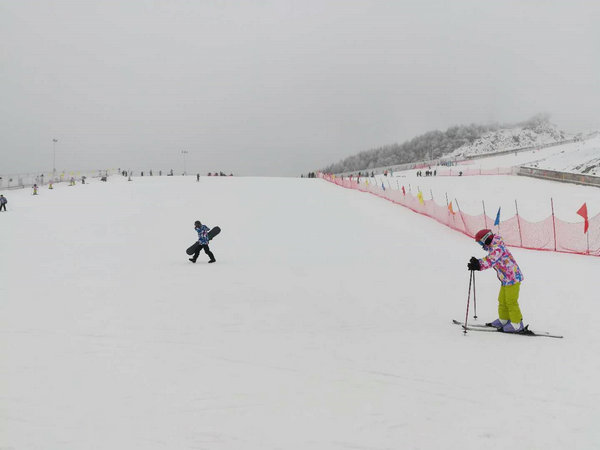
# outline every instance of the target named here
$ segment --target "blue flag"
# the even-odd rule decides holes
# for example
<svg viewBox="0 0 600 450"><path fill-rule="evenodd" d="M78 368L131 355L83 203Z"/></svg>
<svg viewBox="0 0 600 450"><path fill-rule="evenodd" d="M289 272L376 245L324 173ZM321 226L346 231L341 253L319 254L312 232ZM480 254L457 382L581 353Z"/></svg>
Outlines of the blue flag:
<svg viewBox="0 0 600 450"><path fill-rule="evenodd" d="M494 226L498 226L500 223L500 214L501 208L499 207L494 224Z"/></svg>

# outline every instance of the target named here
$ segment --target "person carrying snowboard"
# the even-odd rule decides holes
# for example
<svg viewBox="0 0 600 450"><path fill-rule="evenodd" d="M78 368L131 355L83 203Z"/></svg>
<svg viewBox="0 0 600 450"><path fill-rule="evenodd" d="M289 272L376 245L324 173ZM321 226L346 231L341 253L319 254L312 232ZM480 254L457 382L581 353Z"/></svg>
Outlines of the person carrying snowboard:
<svg viewBox="0 0 600 450"><path fill-rule="evenodd" d="M205 253L210 257L209 263L213 263L216 261L213 254L210 250L208 244L209 242L208 233L211 229L197 220L194 225L195 225L195 229L198 234L199 239L198 240L199 245L194 254L192 258L188 259L195 264L201 250L204 249Z"/></svg>
<svg viewBox="0 0 600 450"><path fill-rule="evenodd" d="M487 325L492 326L504 332L516 333L524 330L521 311L518 302L520 286L521 282L524 278L522 273L514 258L499 235L494 235L490 229L482 229L476 233L475 240L489 254L480 260L472 256L467 266L469 270L483 270L494 268L501 283L498 299L498 318Z"/></svg>

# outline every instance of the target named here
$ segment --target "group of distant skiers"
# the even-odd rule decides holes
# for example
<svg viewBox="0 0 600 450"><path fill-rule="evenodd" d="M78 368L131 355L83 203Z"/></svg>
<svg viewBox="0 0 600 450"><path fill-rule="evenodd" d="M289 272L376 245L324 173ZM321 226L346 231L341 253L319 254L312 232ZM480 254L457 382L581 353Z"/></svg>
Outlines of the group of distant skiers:
<svg viewBox="0 0 600 450"><path fill-rule="evenodd" d="M206 176L233 176L233 173L227 174L221 171L219 172L213 172L215 173L208 172ZM134 175L134 172L130 170L131 171L121 170L119 169L120 174L125 177ZM172 168L167 174L167 176L172 176L175 174ZM149 170L148 173L149 176L153 176L154 174L153 170ZM158 170L158 176L162 176L162 170ZM140 170L140 176L144 176L145 172ZM197 178L198 180L200 175L196 173ZM181 174L186 176L186 173Z"/></svg>

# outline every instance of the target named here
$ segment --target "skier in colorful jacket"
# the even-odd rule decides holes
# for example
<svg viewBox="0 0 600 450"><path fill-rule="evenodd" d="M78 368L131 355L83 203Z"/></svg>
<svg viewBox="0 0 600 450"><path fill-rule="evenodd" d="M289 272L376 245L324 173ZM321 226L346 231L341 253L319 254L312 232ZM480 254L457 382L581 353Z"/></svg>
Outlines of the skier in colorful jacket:
<svg viewBox="0 0 600 450"><path fill-rule="evenodd" d="M500 236L494 235L490 229L482 229L476 233L475 240L489 253L486 257L479 259L472 257L467 265L469 270L485 270L493 267L501 284L498 300L498 318L489 324L505 332L520 332L524 330L521 311L518 302L520 285L524 277L515 259Z"/></svg>

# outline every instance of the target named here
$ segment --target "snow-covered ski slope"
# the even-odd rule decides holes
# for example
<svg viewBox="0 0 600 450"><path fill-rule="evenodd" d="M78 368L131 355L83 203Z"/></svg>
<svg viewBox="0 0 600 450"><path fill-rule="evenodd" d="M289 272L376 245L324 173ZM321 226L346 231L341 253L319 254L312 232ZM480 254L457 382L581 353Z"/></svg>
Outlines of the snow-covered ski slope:
<svg viewBox="0 0 600 450"><path fill-rule="evenodd" d="M33 197L29 190L9 191L9 211L0 213L1 254L0 268L0 448L58 450L105 449L246 449L504 449L508 446L531 449L599 448L600 444L600 352L598 285L600 258L513 249L525 276L520 303L530 327L565 335L565 339L539 339L490 333L463 333L450 319L464 320L469 275L465 262L483 253L472 240L433 221L384 200L315 179L241 178L143 177L130 182L114 176L107 183L61 186ZM196 219L224 231L210 244L218 263L209 265L203 252L197 264L190 264L184 250L197 238L192 225ZM476 274L478 323L495 318L498 281L491 270ZM488 186L501 182L501 177L488 177Z"/></svg>

